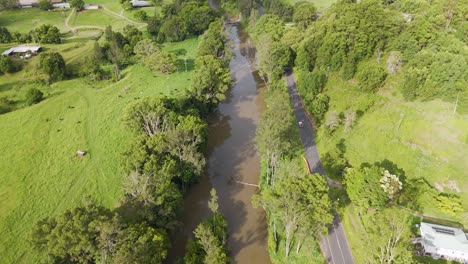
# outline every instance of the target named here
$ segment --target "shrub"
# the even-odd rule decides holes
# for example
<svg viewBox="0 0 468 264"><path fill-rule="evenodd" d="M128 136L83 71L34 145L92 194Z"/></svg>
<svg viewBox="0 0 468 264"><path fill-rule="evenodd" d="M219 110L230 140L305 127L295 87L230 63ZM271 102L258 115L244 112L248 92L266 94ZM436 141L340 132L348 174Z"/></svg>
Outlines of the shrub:
<svg viewBox="0 0 468 264"><path fill-rule="evenodd" d="M4 55L0 55L0 73L9 73L14 71L15 69L13 62L9 56Z"/></svg>
<svg viewBox="0 0 468 264"><path fill-rule="evenodd" d="M13 39L11 34L8 30L8 29L4 27L0 27L0 43L8 43L12 42Z"/></svg>
<svg viewBox="0 0 468 264"><path fill-rule="evenodd" d="M33 88L32 88L28 90L26 96L26 102L28 105L32 105L37 103L43 100L43 94L40 90Z"/></svg>
<svg viewBox="0 0 468 264"><path fill-rule="evenodd" d="M311 109L312 113L317 120L318 121L320 121L328 110L329 104L329 97L325 94L320 93L312 100Z"/></svg>
<svg viewBox="0 0 468 264"><path fill-rule="evenodd" d="M373 92L379 88L383 86L386 77L386 73L384 69L378 65L375 65L369 64L364 66L363 69L358 72L357 77L357 78L360 83L359 85L362 90L366 92Z"/></svg>
<svg viewBox="0 0 468 264"><path fill-rule="evenodd" d="M53 8L51 7L53 7L51 2L48 0L41 0L39 3L39 8L43 10L49 10Z"/></svg>
<svg viewBox="0 0 468 264"><path fill-rule="evenodd" d="M11 111L12 109L12 102L6 97L0 97L0 114L3 114Z"/></svg>
<svg viewBox="0 0 468 264"><path fill-rule="evenodd" d="M84 4L85 4L83 0L72 0L70 1L70 5L72 8L76 8L78 10L82 10L84 6Z"/></svg>
<svg viewBox="0 0 468 264"><path fill-rule="evenodd" d="M148 18L147 14L144 10L140 9L136 11L135 11L134 15L135 19L139 20L140 21L146 21Z"/></svg>
<svg viewBox="0 0 468 264"><path fill-rule="evenodd" d="M54 52L56 53L42 53L40 57L40 67L45 73L49 75L49 81L55 81L64 79L65 75L65 66L66 68L65 62L63 58L60 53Z"/></svg>

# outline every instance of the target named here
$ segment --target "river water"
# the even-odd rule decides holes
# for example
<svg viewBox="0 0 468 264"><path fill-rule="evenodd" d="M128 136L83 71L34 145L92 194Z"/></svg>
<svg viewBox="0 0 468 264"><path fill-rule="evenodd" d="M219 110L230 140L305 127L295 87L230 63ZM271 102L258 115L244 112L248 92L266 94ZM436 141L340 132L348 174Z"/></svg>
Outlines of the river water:
<svg viewBox="0 0 468 264"><path fill-rule="evenodd" d="M169 253L168 263L172 263L177 257L182 257L185 252L185 245L188 238L192 237L192 232L200 222L211 215L207 203L210 197L209 193L212 186L216 189L219 199L219 209L228 220L228 245L231 256L235 263L271 263L267 251L267 229L264 211L260 208L254 209L251 203L252 195L259 191L256 187L240 184L235 181L258 184L260 172L260 158L255 148L254 137L260 116L264 109L263 92L265 88L255 69L255 49L248 35L237 25L232 25L227 28L234 56L230 64L231 75L235 82L233 86L228 93L225 101L219 104L218 112L212 115L209 120L207 175L187 193L184 203L184 212L181 219L183 226L174 236L172 240L173 247Z"/></svg>

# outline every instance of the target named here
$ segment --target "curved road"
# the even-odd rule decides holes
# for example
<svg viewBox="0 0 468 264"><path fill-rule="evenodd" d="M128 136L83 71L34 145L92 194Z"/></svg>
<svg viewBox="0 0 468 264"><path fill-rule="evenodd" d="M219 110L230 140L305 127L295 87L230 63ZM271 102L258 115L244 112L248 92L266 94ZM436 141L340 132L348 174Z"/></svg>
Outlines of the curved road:
<svg viewBox="0 0 468 264"><path fill-rule="evenodd" d="M307 115L297 90L297 86L292 72L285 76L287 86L297 123L300 121L303 123L303 127L299 129L302 144L304 148L306 160L309 164L311 173L318 173L326 177L324 168L320 160L314 137L314 129ZM321 250L327 262L331 264L354 264L354 262L342 224L338 214L335 214L333 224L329 229L328 235L321 238L320 243ZM335 184L327 178L328 186Z"/></svg>

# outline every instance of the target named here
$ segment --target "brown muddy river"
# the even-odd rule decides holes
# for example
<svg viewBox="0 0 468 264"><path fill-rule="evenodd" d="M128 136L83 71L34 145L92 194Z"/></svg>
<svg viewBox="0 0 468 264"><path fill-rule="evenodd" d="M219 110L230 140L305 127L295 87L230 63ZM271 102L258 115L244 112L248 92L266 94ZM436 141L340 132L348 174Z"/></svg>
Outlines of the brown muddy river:
<svg viewBox="0 0 468 264"><path fill-rule="evenodd" d="M197 225L211 214L207 205L210 189L214 186L219 197L219 204L220 210L227 219L229 232L228 245L231 256L235 263L271 263L267 251L267 231L264 211L260 208L254 209L251 203L252 195L259 191L256 187L240 184L236 181L258 184L260 172L260 158L255 148L254 137L259 118L264 108L263 94L264 84L254 69L255 61L255 49L248 35L237 25L227 27L229 37L232 42L233 59L230 64L231 75L235 82L233 86L227 95L227 99L219 105L219 111L212 116L209 121L208 152L208 164L207 175L197 184L191 188L186 196L182 218L183 227L173 237L172 241L173 247L169 253L168 263L173 263L175 259L184 255L186 242Z"/></svg>

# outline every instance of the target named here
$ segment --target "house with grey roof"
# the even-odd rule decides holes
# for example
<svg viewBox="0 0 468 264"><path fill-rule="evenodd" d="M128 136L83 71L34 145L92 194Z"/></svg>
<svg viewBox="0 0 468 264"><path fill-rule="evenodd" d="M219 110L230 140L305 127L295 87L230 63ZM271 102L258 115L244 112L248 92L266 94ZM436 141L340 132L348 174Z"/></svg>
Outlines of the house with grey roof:
<svg viewBox="0 0 468 264"><path fill-rule="evenodd" d="M131 0L130 2L134 8L139 7L148 7L153 6L153 3L151 1L137 0Z"/></svg>
<svg viewBox="0 0 468 264"><path fill-rule="evenodd" d="M468 243L467 234L462 229L427 223L422 222L420 226L421 238L418 239L422 246L425 254L431 256L436 259L442 258L463 263L468 264Z"/></svg>
<svg viewBox="0 0 468 264"><path fill-rule="evenodd" d="M3 52L2 55L10 56L15 55L24 56L22 57L27 56L26 58L28 58L32 55L34 55L38 53L40 51L41 47L39 46L16 46L18 47L13 47Z"/></svg>

